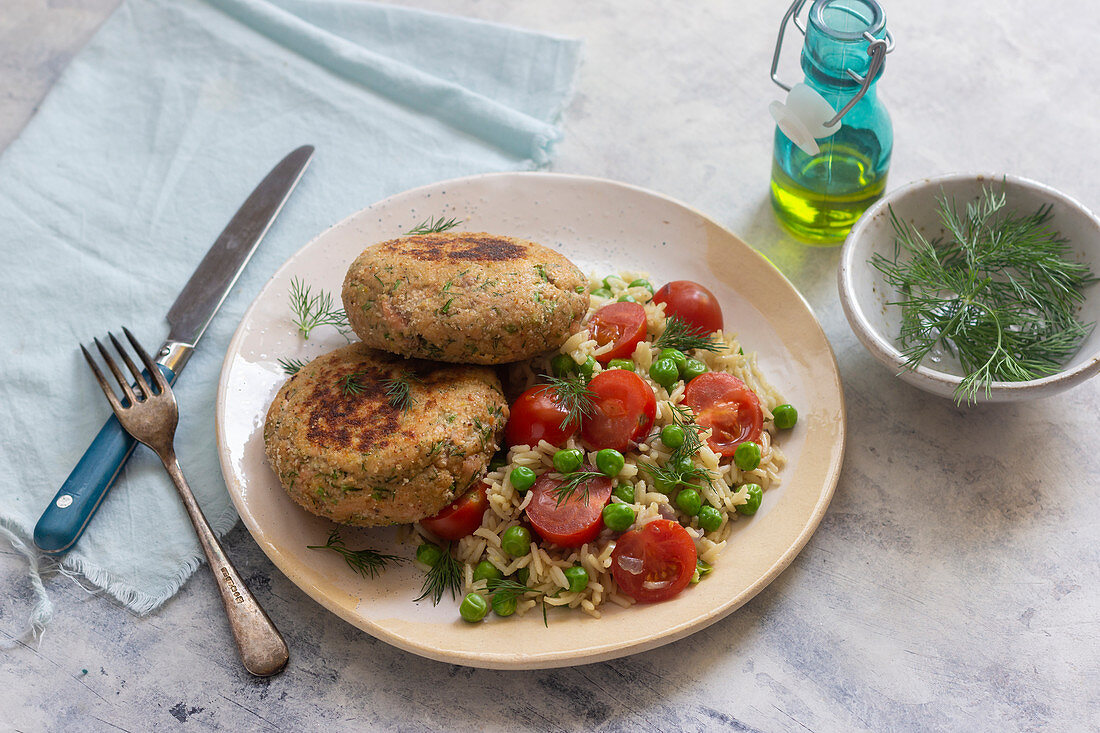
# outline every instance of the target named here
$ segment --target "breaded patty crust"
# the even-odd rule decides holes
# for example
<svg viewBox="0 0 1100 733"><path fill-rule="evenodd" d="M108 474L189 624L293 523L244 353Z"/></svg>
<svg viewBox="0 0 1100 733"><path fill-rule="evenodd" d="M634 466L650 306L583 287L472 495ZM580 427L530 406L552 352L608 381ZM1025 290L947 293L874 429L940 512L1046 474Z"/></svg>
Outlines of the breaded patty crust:
<svg viewBox="0 0 1100 733"><path fill-rule="evenodd" d="M369 247L351 264L343 283L342 300L351 326L364 343L376 348L409 357L468 364L497 364L516 361L556 348L577 329L588 308L587 278L572 262L557 252L530 241L491 234L446 232L398 238Z"/></svg>
<svg viewBox="0 0 1100 733"><path fill-rule="evenodd" d="M406 359L354 343L321 356L300 369L280 389L268 411L264 429L265 448L271 464L290 497L310 512L345 524L368 526L413 522L435 514L482 476L497 447L509 411L497 376L486 367L445 365ZM406 400L400 398L403 383L408 389Z"/></svg>

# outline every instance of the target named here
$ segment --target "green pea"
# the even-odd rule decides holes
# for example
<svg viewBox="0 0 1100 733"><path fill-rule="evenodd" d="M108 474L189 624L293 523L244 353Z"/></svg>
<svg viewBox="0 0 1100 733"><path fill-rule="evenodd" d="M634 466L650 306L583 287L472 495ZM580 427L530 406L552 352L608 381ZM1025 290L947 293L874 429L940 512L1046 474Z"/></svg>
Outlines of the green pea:
<svg viewBox="0 0 1100 733"><path fill-rule="evenodd" d="M505 530L501 538L501 546L504 551L513 556L519 557L526 555L530 552L531 536L530 531L522 526L516 525Z"/></svg>
<svg viewBox="0 0 1100 733"><path fill-rule="evenodd" d="M629 283L628 287L632 288L637 287L641 287L646 289L652 295L655 291L653 285L649 281L645 279L640 278L634 280Z"/></svg>
<svg viewBox="0 0 1100 733"><path fill-rule="evenodd" d="M471 592L466 595L460 605L459 612L462 618L469 623L475 623L481 621L487 613L488 609L488 605L485 600L480 594Z"/></svg>
<svg viewBox="0 0 1100 733"><path fill-rule="evenodd" d="M620 499L620 501L630 504L634 503L635 495L634 487L630 484L626 483L622 483L615 486L612 493L616 497Z"/></svg>
<svg viewBox="0 0 1100 733"><path fill-rule="evenodd" d="M710 505L703 505L700 509L697 515L700 528L707 532L712 532L717 530L721 525L723 517L721 511Z"/></svg>
<svg viewBox="0 0 1100 733"><path fill-rule="evenodd" d="M623 469L625 465L625 460L623 455L617 450L608 448L598 451L596 457L596 465L599 471L605 475L612 478L618 475Z"/></svg>
<svg viewBox="0 0 1100 733"><path fill-rule="evenodd" d="M522 567L517 570L515 574L516 581L521 584L526 586L529 580L530 576L530 571L528 567Z"/></svg>
<svg viewBox="0 0 1100 733"><path fill-rule="evenodd" d="M617 275L610 275L603 278L603 286L607 289L613 291L617 283L619 286L625 285L625 281Z"/></svg>
<svg viewBox="0 0 1100 733"><path fill-rule="evenodd" d="M697 567L692 579L690 582L694 584L698 583L701 579L711 572L713 568L712 565L700 559L697 559Z"/></svg>
<svg viewBox="0 0 1100 733"><path fill-rule="evenodd" d="M661 358L653 362L649 369L649 375L655 382L664 387L669 388L679 380L679 372L674 360L667 358Z"/></svg>
<svg viewBox="0 0 1100 733"><path fill-rule="evenodd" d="M761 458L761 447L756 443L749 440L738 445L735 450L734 457L734 463L741 471L750 471L755 469L759 466Z"/></svg>
<svg viewBox="0 0 1100 733"><path fill-rule="evenodd" d="M665 477L659 475L653 477L652 483L655 490L661 493L668 495L674 491L678 483L675 481L671 481Z"/></svg>
<svg viewBox="0 0 1100 733"><path fill-rule="evenodd" d="M416 549L416 560L421 563L430 567L435 565L439 561L442 556L442 550L437 545L430 543L423 543Z"/></svg>
<svg viewBox="0 0 1100 733"><path fill-rule="evenodd" d="M510 474L511 485L520 493L524 493L532 487L536 480L536 474L530 467L520 466L513 469Z"/></svg>
<svg viewBox="0 0 1100 733"><path fill-rule="evenodd" d="M669 461L667 465L681 475L686 474L694 470L695 467L691 457L683 456Z"/></svg>
<svg viewBox="0 0 1100 733"><path fill-rule="evenodd" d="M568 583L568 590L571 592L581 592L588 586L589 578L587 571L582 566L572 566L563 571Z"/></svg>
<svg viewBox="0 0 1100 733"><path fill-rule="evenodd" d="M591 291L592 296L606 299L610 299L614 297L612 291L607 288L601 287Z"/></svg>
<svg viewBox="0 0 1100 733"><path fill-rule="evenodd" d="M685 368L688 357L681 350L670 348L665 348L660 353L658 359L672 359L676 364L678 372L683 370Z"/></svg>
<svg viewBox="0 0 1100 733"><path fill-rule="evenodd" d="M663 427L660 433L660 439L665 446L674 450L683 445L686 437L684 429L678 425L668 425Z"/></svg>
<svg viewBox="0 0 1100 733"><path fill-rule="evenodd" d="M567 354L559 353L552 358L551 363L551 368L553 375L559 378L563 378L574 372L577 366L573 358Z"/></svg>
<svg viewBox="0 0 1100 733"><path fill-rule="evenodd" d="M557 451L552 458L553 464L556 470L560 473L569 473L577 470L582 466L584 459L584 455L582 451L578 449L563 449Z"/></svg>
<svg viewBox="0 0 1100 733"><path fill-rule="evenodd" d="M636 518L636 512L630 504L616 503L610 503L604 507L602 514L605 526L614 531L621 532L626 531L634 522Z"/></svg>
<svg viewBox="0 0 1100 733"><path fill-rule="evenodd" d="M608 367L610 369L621 369L633 372L635 369L635 365L632 359L627 359L617 358L609 360Z"/></svg>
<svg viewBox="0 0 1100 733"><path fill-rule="evenodd" d="M695 378L708 371L706 364L697 359L689 357L686 360L685 366L681 369L681 375L685 382L689 382Z"/></svg>
<svg viewBox="0 0 1100 733"><path fill-rule="evenodd" d="M586 379L592 379L596 365L596 361L593 357L589 356L584 363L576 366L576 371Z"/></svg>
<svg viewBox="0 0 1100 733"><path fill-rule="evenodd" d="M797 421L798 415L796 408L789 404L784 404L776 407L773 411L774 425L780 429L788 429L793 428Z"/></svg>
<svg viewBox="0 0 1100 733"><path fill-rule="evenodd" d="M503 578L503 573L497 567L487 560L483 560L475 566L472 576L474 581L485 580L498 580Z"/></svg>
<svg viewBox="0 0 1100 733"><path fill-rule="evenodd" d="M492 595L491 600L492 609L495 614L502 617L506 617L515 614L517 607L517 600L516 596L510 593L505 593L497 592Z"/></svg>
<svg viewBox="0 0 1100 733"><path fill-rule="evenodd" d="M638 302L631 294L625 293L619 296L617 300L619 302Z"/></svg>
<svg viewBox="0 0 1100 733"><path fill-rule="evenodd" d="M698 514L702 506L701 498L698 492L694 489L687 488L680 491L676 497L676 505L683 511L690 516L694 516Z"/></svg>
<svg viewBox="0 0 1100 733"><path fill-rule="evenodd" d="M756 513L762 501L763 491L759 485L755 484L746 484L740 487L746 489L748 493L747 502L736 507L737 512L744 515L752 515Z"/></svg>

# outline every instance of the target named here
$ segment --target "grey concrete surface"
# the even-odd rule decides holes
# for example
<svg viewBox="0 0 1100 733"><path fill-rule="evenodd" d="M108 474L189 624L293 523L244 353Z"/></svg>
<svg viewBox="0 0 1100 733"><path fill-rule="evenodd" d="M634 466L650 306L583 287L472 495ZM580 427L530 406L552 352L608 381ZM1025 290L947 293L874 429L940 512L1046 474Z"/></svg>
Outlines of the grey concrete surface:
<svg viewBox="0 0 1100 733"><path fill-rule="evenodd" d="M786 237L774 222L767 199L772 128L765 106L780 93L767 78L772 46L785 2L492 2L488 0L410 0L409 4L585 38L587 47L575 97L564 116L566 136L551 169L612 178L661 191L703 210L767 254L811 302L834 346L844 381L849 419L848 448L840 484L824 522L792 566L747 605L721 622L672 645L617 661L548 671L498 672L455 667L411 656L359 632L312 601L276 570L241 526L225 542L251 586L286 634L295 658L285 674L267 681L251 680L232 656L203 632L222 615L211 579L201 571L160 612L142 619L60 577L48 581L58 612L41 645L0 652L0 729L30 730L763 730L767 731L932 730L1100 730L1100 419L1100 380L1038 402L967 409L925 395L895 379L861 348L845 322L834 287L839 249L809 249ZM886 0L897 46L880 87L894 119L896 142L890 187L924 176L962 170L1002 171L1033 177L1100 208L1097 144L1100 8L1083 0L1058 3ZM4 0L0 8L0 146L16 136L67 61L111 9L115 0ZM0 549L0 573L10 609L27 600L17 557ZM788 76L796 74L793 51L785 61Z"/></svg>

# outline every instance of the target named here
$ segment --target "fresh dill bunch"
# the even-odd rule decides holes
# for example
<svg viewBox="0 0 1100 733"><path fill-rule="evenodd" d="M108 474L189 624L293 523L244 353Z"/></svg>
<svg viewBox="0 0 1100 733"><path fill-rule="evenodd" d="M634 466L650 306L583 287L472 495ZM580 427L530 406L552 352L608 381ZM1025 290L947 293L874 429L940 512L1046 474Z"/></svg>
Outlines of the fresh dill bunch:
<svg viewBox="0 0 1100 733"><path fill-rule="evenodd" d="M296 374L308 363L300 359L287 359L279 358L278 362L286 375L291 376Z"/></svg>
<svg viewBox="0 0 1100 733"><path fill-rule="evenodd" d="M1086 265L1072 261L1067 240L1051 227L1052 213L1049 204L1026 216L1005 210L1005 195L984 187L982 196L960 212L956 202L942 194L937 198L939 215L948 236L930 241L889 209L896 236L893 260L875 253L870 262L897 292L900 298L887 304L901 308L901 326L898 338L907 369L913 369L937 346L958 359L965 375L955 392L956 403L974 402L980 392L990 393L993 381L1025 381L1056 373L1089 333L1093 324L1082 324L1074 314L1084 299L1083 288L1097 280Z"/></svg>
<svg viewBox="0 0 1100 733"><path fill-rule="evenodd" d="M582 498L587 503L590 494L588 484L589 480L606 477L603 473L596 471L575 471L570 473L560 474L561 482L558 486L551 490L556 499L556 506L559 506L569 500L578 490L582 490Z"/></svg>
<svg viewBox="0 0 1100 733"><path fill-rule="evenodd" d="M347 548L338 531L333 528L325 545L307 546L307 549L314 549L321 550L326 549L334 551L341 555L352 570L364 577L375 578L384 570L389 563L399 563L404 562L405 558L394 555L380 553L371 549L352 550Z"/></svg>
<svg viewBox="0 0 1100 733"><path fill-rule="evenodd" d="M489 578L486 583L486 588L491 601L500 598L500 602L507 603L513 600L519 600L525 593L536 593L542 601L542 609L544 620L544 626L548 627L547 611L544 593L509 578Z"/></svg>
<svg viewBox="0 0 1100 733"><path fill-rule="evenodd" d="M419 378L411 372L405 371L401 375L381 380L389 405L406 413L411 405L415 402L410 395L410 382L420 382Z"/></svg>
<svg viewBox="0 0 1100 733"><path fill-rule="evenodd" d="M406 236L412 236L435 233L439 233L447 231L461 224L463 220L458 220L454 218L445 219L441 216L437 219L428 218L406 233Z"/></svg>
<svg viewBox="0 0 1100 733"><path fill-rule="evenodd" d="M667 317L665 330L653 343L656 348L673 348L685 352L695 349L714 352L722 350L725 346L711 335L700 329L693 326L676 315L672 315Z"/></svg>
<svg viewBox="0 0 1100 733"><path fill-rule="evenodd" d="M583 419L595 415L595 393L588 389L586 382L580 375L572 375L562 378L548 375L543 378L544 383L540 391L551 391L556 401L567 413L559 426L561 430L566 430L572 425L580 425Z"/></svg>
<svg viewBox="0 0 1100 733"><path fill-rule="evenodd" d="M314 328L325 325L332 326L346 339L351 331L350 323L344 310L335 306L333 296L321 288L315 295L309 286L297 278L293 278L290 287L290 304L294 317L293 322L303 338L307 339Z"/></svg>
<svg viewBox="0 0 1100 733"><path fill-rule="evenodd" d="M451 545L449 541L446 547L440 548L442 551L439 557L427 572L422 587L422 594L413 600L419 601L425 598L431 598L433 605L438 605L445 591L450 591L452 599L456 599L461 588L462 576L462 567L453 556L451 552Z"/></svg>

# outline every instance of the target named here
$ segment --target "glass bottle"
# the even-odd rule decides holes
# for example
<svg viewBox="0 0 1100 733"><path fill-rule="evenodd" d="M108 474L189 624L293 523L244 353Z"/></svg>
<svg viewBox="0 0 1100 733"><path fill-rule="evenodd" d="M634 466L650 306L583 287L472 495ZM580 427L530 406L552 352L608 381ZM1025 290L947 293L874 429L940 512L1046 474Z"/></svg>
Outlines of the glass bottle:
<svg viewBox="0 0 1100 733"><path fill-rule="evenodd" d="M771 200L777 217L782 226L798 238L812 244L840 243L863 211L884 192L891 155L893 138L891 121L877 93L876 84L883 71L885 56L894 45L885 27L885 13L875 0L815 0L808 15L800 64L805 74L804 84L828 104L817 109L823 117L803 128L789 128L773 108L777 120L771 181ZM783 21L773 61L772 79L789 90L775 75L786 21L793 18L799 27L798 12L807 0L795 0ZM821 104L808 90L795 88L787 104L794 110L794 96L799 93L811 99L810 104ZM798 145L784 132L784 128L798 139ZM797 119L800 112L788 112Z"/></svg>

